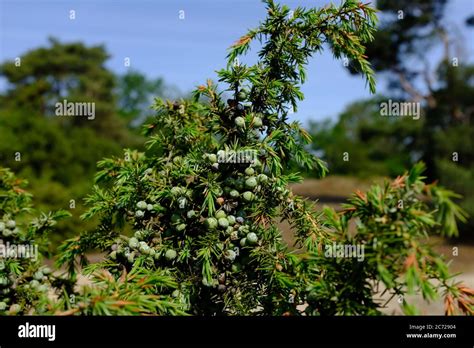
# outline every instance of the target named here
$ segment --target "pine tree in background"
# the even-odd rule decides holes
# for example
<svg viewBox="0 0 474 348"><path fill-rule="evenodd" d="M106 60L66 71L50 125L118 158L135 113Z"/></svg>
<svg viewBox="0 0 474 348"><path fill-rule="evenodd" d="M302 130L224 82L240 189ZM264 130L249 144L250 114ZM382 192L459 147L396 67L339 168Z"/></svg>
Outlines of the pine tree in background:
<svg viewBox="0 0 474 348"><path fill-rule="evenodd" d="M27 178L30 183L29 188L34 195L37 209L46 210L70 209L74 217L61 223L56 233L51 236L53 245L93 226L80 220L79 216L84 212L83 199L92 183L97 161L105 157L119 155L124 146L142 146L143 139L129 130L126 125L124 118L119 116L128 111L133 100L124 97L125 89L122 84L116 89L116 77L105 65L110 56L103 46L89 46L80 42L63 43L51 37L47 46L29 50L15 60L8 60L0 64L0 76L7 80L6 88L0 94L0 159L2 166L10 168L20 177ZM92 120L87 117L57 117L56 112L56 104L65 102L94 103L95 116ZM140 93L140 97L147 97L147 81L140 80L132 86L139 91L145 89L145 95Z"/></svg>

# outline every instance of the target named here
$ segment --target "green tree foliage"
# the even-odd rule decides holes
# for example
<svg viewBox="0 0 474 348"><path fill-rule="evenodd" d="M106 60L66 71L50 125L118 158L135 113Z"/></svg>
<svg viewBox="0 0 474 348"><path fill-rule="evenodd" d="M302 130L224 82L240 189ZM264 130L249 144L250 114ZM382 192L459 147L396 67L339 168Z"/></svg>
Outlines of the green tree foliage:
<svg viewBox="0 0 474 348"><path fill-rule="evenodd" d="M35 211L31 205L31 195L24 190L28 182L16 178L11 171L0 167L0 244L1 248L0 261L0 314L14 315L21 314L42 314L49 310L50 302L48 298L48 292L55 281L52 271L49 267L42 266L42 256L50 254L48 234L52 231L58 220L69 216L69 212L61 211L46 214Z"/></svg>
<svg viewBox="0 0 474 348"><path fill-rule="evenodd" d="M92 270L90 275L92 284L83 287L79 296L62 296L50 306L49 311L55 315L156 315L186 315L185 308L177 295L177 282L165 271L150 271L138 265L128 273L125 269L119 278L114 278L108 271L96 271Z"/></svg>
<svg viewBox="0 0 474 348"><path fill-rule="evenodd" d="M94 189L88 200L90 208L83 218L100 217L100 223L96 228L64 243L58 263L67 266L72 280L76 276L78 260L84 266L86 250L97 247L107 253L105 260L85 268L106 274L107 281L100 280L103 293L112 294L108 287L122 288L124 272L132 274L139 269L154 275L168 274L176 285L154 287L152 293L163 298L175 298L186 313L199 315L293 315L378 314L381 305L372 298L380 282L394 295L420 291L429 301L445 290L454 313L456 306L466 313L473 313L473 291L452 281L446 271L446 263L423 241L430 233L456 229L456 218L464 214L450 199L451 192L423 183L420 164L408 173L383 187L375 186L367 194L358 193L351 199L342 215L330 210L318 213L311 203L293 194L287 185L302 178L288 169L295 163L316 171L323 177L326 170L320 159L304 150L310 138L298 123L288 123L288 110L304 97L299 88L305 77L305 65L312 54L328 43L336 57L347 55L354 59L366 77L370 87L374 88L372 72L365 58L364 43L372 39L376 18L372 7L353 1L346 1L340 7L330 6L320 9L296 8L291 16L289 8L266 0L267 18L256 28L248 32L230 48L227 68L218 72L219 78L227 87L222 93L210 80L196 89L194 100L174 102L156 100L156 118L144 128L149 138L146 152L126 150L124 156L101 161ZM367 251L364 259L326 256L325 249L335 244L359 245ZM253 39L260 40L259 62L251 67L235 60L247 52ZM277 222L279 218L288 221L293 230L296 250L291 251L283 241ZM66 309L72 314L108 313L73 305ZM132 301L146 312L162 313L145 305L146 299L136 298ZM73 294L86 307L90 296L79 291ZM356 234L347 233L350 220L358 221ZM231 93L233 98L223 101L223 93ZM441 281L436 286L429 283L433 278ZM406 304L407 312L413 308Z"/></svg>
<svg viewBox="0 0 474 348"><path fill-rule="evenodd" d="M64 277L62 273L44 265L44 256L51 257L50 236L57 226L57 221L69 217L70 213L63 211L41 213L31 206L32 196L25 190L27 181L16 178L9 169L0 168L0 315L41 315L48 314L65 315L70 314L101 315L110 315L165 314L170 315L185 314L183 307L174 295L163 296L155 294L165 289L175 290L177 285L171 276L165 271L152 273L138 266L129 273L125 272L116 280L105 272L92 272L93 286L82 288L81 297L65 296L67 290L73 289L74 283Z"/></svg>

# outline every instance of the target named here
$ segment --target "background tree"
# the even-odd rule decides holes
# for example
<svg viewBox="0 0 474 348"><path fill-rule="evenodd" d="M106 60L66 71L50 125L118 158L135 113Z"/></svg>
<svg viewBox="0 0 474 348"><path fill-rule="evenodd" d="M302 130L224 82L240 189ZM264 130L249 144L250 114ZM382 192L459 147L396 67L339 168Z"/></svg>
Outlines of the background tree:
<svg viewBox="0 0 474 348"><path fill-rule="evenodd" d="M1 76L5 77L8 83L7 92L2 98L2 104L18 109L33 111L46 117L55 116L55 104L66 99L72 102L88 102L95 103L96 118L92 121L84 117L64 117L58 118L66 127L77 126L91 127L103 137L122 141L126 135L123 131L123 125L119 118L115 117L116 101L113 91L115 84L115 76L105 66L105 62L109 57L103 46L86 47L82 42L61 44L57 39L49 38L49 46L32 50L22 56L19 67L14 60L3 63L0 67Z"/></svg>
<svg viewBox="0 0 474 348"><path fill-rule="evenodd" d="M319 122L310 122L309 132L314 135L314 140L310 147L322 155L332 173L354 176L369 177L378 175L395 177L421 158L413 145L420 134L420 123L413 123L412 119L380 118L380 103L387 99L381 96L372 99L354 102L345 109L336 122L332 122L328 120ZM343 156L347 156L346 161Z"/></svg>
<svg viewBox="0 0 474 348"><path fill-rule="evenodd" d="M152 105L154 98L178 98L179 92L173 87L167 86L162 78L153 79L149 79L143 74L133 70L119 76L116 91L117 95L119 115L124 119L129 127L137 127L141 125L152 115L152 109L148 106Z"/></svg>
<svg viewBox="0 0 474 348"><path fill-rule="evenodd" d="M62 223L51 238L55 241L61 240L61 234L74 235L88 226L78 218L84 212L83 199L92 181L97 161L105 157L119 154L123 146L139 146L141 137L129 131L124 121L119 115L116 92L116 76L104 66L109 56L103 46L89 47L80 42L62 43L55 39L50 39L47 47L30 50L20 57L20 66L14 61L4 62L0 67L0 74L7 82L6 89L0 96L0 159L3 166L11 168L20 175L29 179L38 208L44 210L69 209L74 214L72 219ZM57 117L55 113L55 104L64 100L71 102L95 102L95 119L89 120L85 117Z"/></svg>
<svg viewBox="0 0 474 348"><path fill-rule="evenodd" d="M474 211L473 151L472 140L474 131L470 120L474 112L473 94L474 90L472 75L474 68L460 48L462 44L460 39L446 23L444 19L447 1L443 0L397 1L386 0L376 2L381 15L381 20L373 41L367 45L367 55L376 72L388 81L388 90L384 96L372 100L373 106L368 111L373 110L373 126L369 140L362 135L362 129L367 127L367 123L354 106L349 107L330 131L318 124L312 126L316 147L331 164L330 170L347 174L347 166L373 168L373 175L399 175L401 166L393 163L402 158L414 163L421 158L427 165L427 175L430 180L439 179L441 183L463 195L460 205L473 217ZM421 119L416 120L382 117L377 113L384 98L399 101L420 102L422 111ZM350 151L358 161L342 162L342 153L349 150L348 145L352 146ZM472 217L462 228L466 238L474 226ZM343 134L339 131L350 121L355 130ZM430 58L437 55L430 54L440 47L442 54L438 62ZM329 132L336 137L332 143L322 140ZM387 130L400 132L394 136L387 136ZM357 68L350 64L350 70L356 74ZM370 145L382 145L387 146L369 149ZM396 140L398 144L390 144L389 139ZM385 157L379 153L387 149ZM386 156L390 150L392 157ZM359 135L354 138L354 131Z"/></svg>

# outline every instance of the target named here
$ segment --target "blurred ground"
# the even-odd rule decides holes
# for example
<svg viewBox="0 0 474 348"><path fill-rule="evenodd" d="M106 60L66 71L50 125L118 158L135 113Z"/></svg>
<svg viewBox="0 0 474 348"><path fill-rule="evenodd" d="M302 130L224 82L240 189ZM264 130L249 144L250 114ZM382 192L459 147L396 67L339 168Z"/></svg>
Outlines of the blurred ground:
<svg viewBox="0 0 474 348"><path fill-rule="evenodd" d="M318 199L323 202L328 201L335 202L343 200L356 190L367 191L372 184L379 184L383 182L383 178L364 179L333 175L320 180L314 179L305 179L301 184L292 184L292 189L295 194L301 195L310 198Z"/></svg>

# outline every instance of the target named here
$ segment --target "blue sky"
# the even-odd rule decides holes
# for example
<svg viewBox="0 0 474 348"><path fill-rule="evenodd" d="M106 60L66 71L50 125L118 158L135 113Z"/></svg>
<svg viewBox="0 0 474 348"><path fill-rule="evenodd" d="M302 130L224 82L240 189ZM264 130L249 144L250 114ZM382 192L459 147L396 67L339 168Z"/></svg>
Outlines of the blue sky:
<svg viewBox="0 0 474 348"><path fill-rule="evenodd" d="M76 0L70 1L48 0L0 0L0 60L11 59L30 49L45 45L49 35L64 41L82 41L88 44L104 44L111 56L107 66L117 73L125 73L124 58L130 57L132 68L145 73L150 77L163 77L168 84L174 85L184 92L190 91L195 86L202 83L208 78L216 79L215 71L225 66L226 49L249 28L255 27L265 15L264 5L258 0L169 0L163 1L141 0ZM307 82L303 88L306 98L300 105L298 113L292 117L303 122L337 116L350 101L371 96L362 77L350 75L342 66L342 61L335 61L329 52L315 55L309 66ZM448 22L453 26L458 27L466 42L464 49L469 57L473 57L472 32L462 26L464 19L474 12L474 0L454 0L449 3L446 13ZM281 2L293 7L300 5L307 7L325 5L329 0L286 0ZM69 10L75 10L76 20L69 20ZM384 81L379 77L379 90L383 91ZM178 15L184 10L185 19L181 20ZM250 63L256 59L252 53L249 58Z"/></svg>

